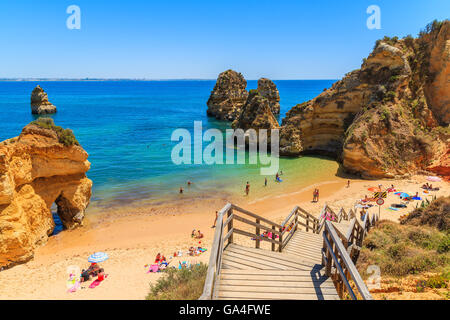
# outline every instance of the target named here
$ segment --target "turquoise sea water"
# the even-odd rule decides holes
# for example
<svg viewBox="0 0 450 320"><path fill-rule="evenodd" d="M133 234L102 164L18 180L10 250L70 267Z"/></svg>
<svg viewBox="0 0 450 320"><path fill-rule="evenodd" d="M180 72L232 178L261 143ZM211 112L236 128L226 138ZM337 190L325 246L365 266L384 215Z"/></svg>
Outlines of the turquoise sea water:
<svg viewBox="0 0 450 320"><path fill-rule="evenodd" d="M98 205L127 204L137 200L163 201L169 197L178 197L179 186L183 186L188 194L203 197L242 192L246 181L250 181L259 196L264 196L264 188L259 188L264 182L257 165L174 165L171 160L171 150L177 143L170 140L173 129L184 128L193 131L194 121L202 121L203 129L216 128L223 130L229 128L229 123L206 117L206 102L215 84L213 80L187 81L52 81L39 83L49 95L49 99L58 109L58 113L51 116L56 124L73 130L79 142L88 153L91 166L88 176L94 183L93 203ZM0 82L0 141L19 135L23 127L37 117L30 113L30 93L38 83L29 81ZM285 180L279 189L301 179L306 182L326 179L336 170L337 164L329 159L314 157L305 157L298 159L281 159L280 164ZM279 89L281 100L281 119L292 106L311 99L333 84L334 80L294 81L274 81ZM248 81L248 89L257 88L257 81ZM186 180L190 180L195 183L188 190Z"/></svg>

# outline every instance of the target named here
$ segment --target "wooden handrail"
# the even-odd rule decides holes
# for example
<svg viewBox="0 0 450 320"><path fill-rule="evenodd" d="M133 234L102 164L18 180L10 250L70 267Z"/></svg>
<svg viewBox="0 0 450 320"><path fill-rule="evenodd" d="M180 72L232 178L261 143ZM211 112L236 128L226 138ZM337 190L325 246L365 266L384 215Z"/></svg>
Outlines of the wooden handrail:
<svg viewBox="0 0 450 320"><path fill-rule="evenodd" d="M260 216L244 209L232 204L233 205L231 205L233 209L238 211L242 213L258 219L269 224L278 228L282 228L282 226L274 222Z"/></svg>
<svg viewBox="0 0 450 320"><path fill-rule="evenodd" d="M339 275L340 281L335 277L336 286L339 294L343 296L343 288L341 283L343 283L353 300L357 298L349 283L347 274L349 275L355 284L361 296L365 300L371 300L373 299L367 287L361 277L345 248L334 227L329 221L326 221L323 235L324 243L324 249L323 247L326 263L325 269L327 276L332 276L332 266L336 269L335 275Z"/></svg>
<svg viewBox="0 0 450 320"><path fill-rule="evenodd" d="M224 228L223 218L225 214L231 210L232 206L229 202L218 214L212 247L209 262L207 273L205 281L203 293L199 299L202 300L208 300L213 298L213 291L214 283L217 278L217 274L220 272L221 258L221 254L223 250L223 246L221 249L221 244L223 245L223 241L222 236Z"/></svg>
<svg viewBox="0 0 450 320"><path fill-rule="evenodd" d="M321 212L321 220L315 217L304 209L296 206L286 218L281 225L228 202L220 211L218 215L204 288L200 300L214 299L219 286L223 252L228 244L234 243L233 235L237 234L249 237L255 238L255 247L259 248L261 240L271 243L273 252L278 245L278 252L282 251L300 225L305 227L307 231L318 233L324 228L323 264L327 266L326 270L330 274L333 263L340 276L341 281L346 287L352 297L354 297L349 287L346 272L349 272L354 282L362 281L354 266L346 249L355 242L360 247L366 231L378 221L379 216L375 215L370 219L368 213L361 226L352 208L347 213L342 207L337 215L326 203ZM324 216L328 209L337 221L352 218L349 230L345 236L331 224ZM255 227L255 233L242 230L233 225L234 220ZM368 298L364 290L363 283L356 283L364 298ZM261 229L271 232L271 238L259 235ZM255 221L240 217L239 212L255 219ZM275 239L276 234L280 239ZM333 246L337 250L333 252ZM343 264L339 261L344 259Z"/></svg>

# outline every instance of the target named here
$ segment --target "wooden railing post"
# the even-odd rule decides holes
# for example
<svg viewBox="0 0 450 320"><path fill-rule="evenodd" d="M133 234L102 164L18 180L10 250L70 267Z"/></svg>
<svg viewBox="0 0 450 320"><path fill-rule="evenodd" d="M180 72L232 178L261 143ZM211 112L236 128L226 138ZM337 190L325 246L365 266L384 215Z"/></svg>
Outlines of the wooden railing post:
<svg viewBox="0 0 450 320"><path fill-rule="evenodd" d="M271 235L272 240L273 240L277 239L275 237L275 226L272 225L272 237ZM276 243L272 242L272 251L275 251L275 244Z"/></svg>
<svg viewBox="0 0 450 320"><path fill-rule="evenodd" d="M228 227L228 232L230 232L230 231L233 227L233 219L231 219L228 224L227 229ZM233 234L231 234L228 240L228 244L232 244L233 242ZM229 209L227 213L227 218L229 218L233 212L233 209Z"/></svg>
<svg viewBox="0 0 450 320"><path fill-rule="evenodd" d="M297 225L298 219L298 210L297 208L295 215L295 231L297 231L298 227L298 223Z"/></svg>
<svg viewBox="0 0 450 320"><path fill-rule="evenodd" d="M327 262L325 270L325 274L328 276L331 276L331 270L333 261L332 260L331 250L333 250L334 243L329 232L324 230L324 232L326 232L325 236L326 236L332 247L330 248L329 249L326 245L326 254Z"/></svg>
<svg viewBox="0 0 450 320"><path fill-rule="evenodd" d="M279 238L279 251L281 254L283 247L282 249L283 241L283 236L282 231L283 233L283 228L279 228L280 233Z"/></svg>
<svg viewBox="0 0 450 320"><path fill-rule="evenodd" d="M257 236L256 239L255 247L259 249L260 247L260 229L257 225L256 230L256 232L255 232ZM259 224L260 224L260 219L256 219L256 223Z"/></svg>

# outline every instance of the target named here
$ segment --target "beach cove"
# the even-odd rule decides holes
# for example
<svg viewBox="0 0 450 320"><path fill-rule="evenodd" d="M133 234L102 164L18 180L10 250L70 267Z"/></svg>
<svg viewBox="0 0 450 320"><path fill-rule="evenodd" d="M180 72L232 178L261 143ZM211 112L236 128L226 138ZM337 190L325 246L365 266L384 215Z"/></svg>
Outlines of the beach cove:
<svg viewBox="0 0 450 320"><path fill-rule="evenodd" d="M178 250L186 252L189 247L197 245L210 249L215 228L211 228L214 218L214 211L222 208L228 199L216 199L180 205L148 206L111 209L100 214L86 217L85 226L50 237L48 243L36 250L34 259L27 263L0 272L1 289L0 299L144 299L149 290L149 284L157 281L161 273L147 275L145 265L153 262L154 257L160 252L168 257ZM290 193L249 200L243 196L236 204L276 222L281 222L296 204L317 216L325 203L336 209L343 207L349 209L360 199L371 193L366 189L381 184L387 187L393 183L398 190L412 192L420 192L420 187L427 179L423 176L415 176L410 179L393 181L381 180L368 181L353 179L347 189L347 179L341 178L298 189ZM105 251L111 258L102 264L109 277L98 287L94 289L85 288L69 294L66 287L67 271L70 266L87 267L87 258L93 251ZM389 203L398 202L398 197L391 193L381 211L381 218L398 221L399 217L414 207L414 202L409 208L402 211L391 211L387 209ZM197 257L184 257L175 259L174 264L186 259L193 263L208 262L209 250ZM441 188L432 195L441 196L450 194L450 184L445 181L435 184ZM200 243L190 237L192 229L200 229L205 236ZM318 203L311 202L314 187L320 188L320 198ZM243 236L240 240L250 246L255 245ZM374 206L368 212L377 212L378 208Z"/></svg>

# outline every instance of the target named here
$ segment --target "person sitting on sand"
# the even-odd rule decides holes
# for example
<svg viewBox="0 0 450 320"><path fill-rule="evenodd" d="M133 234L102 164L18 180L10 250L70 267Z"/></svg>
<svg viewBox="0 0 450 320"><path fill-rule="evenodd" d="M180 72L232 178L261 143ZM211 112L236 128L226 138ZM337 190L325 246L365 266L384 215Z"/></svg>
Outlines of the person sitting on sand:
<svg viewBox="0 0 450 320"><path fill-rule="evenodd" d="M162 254L158 253L155 259L155 263L158 263L159 264L161 260L161 255Z"/></svg>
<svg viewBox="0 0 450 320"><path fill-rule="evenodd" d="M191 233L191 237L193 238L197 235L195 235L196 231L196 229L193 229Z"/></svg>
<svg viewBox="0 0 450 320"><path fill-rule="evenodd" d="M102 281L108 276L104 273L104 269L100 269L100 272L98 274L97 279L98 281Z"/></svg>
<svg viewBox="0 0 450 320"><path fill-rule="evenodd" d="M203 232L202 234L200 230L198 230L196 237L196 239L202 239L204 237Z"/></svg>

